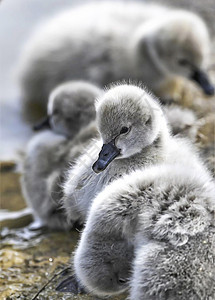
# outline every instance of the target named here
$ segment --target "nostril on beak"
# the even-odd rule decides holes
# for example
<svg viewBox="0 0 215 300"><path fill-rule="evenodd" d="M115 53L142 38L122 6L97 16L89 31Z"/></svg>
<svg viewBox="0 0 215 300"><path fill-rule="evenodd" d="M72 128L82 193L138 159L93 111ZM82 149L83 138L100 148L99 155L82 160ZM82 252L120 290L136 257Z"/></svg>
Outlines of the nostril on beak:
<svg viewBox="0 0 215 300"><path fill-rule="evenodd" d="M125 284L126 283L126 279L122 278L119 278L118 280L119 284Z"/></svg>

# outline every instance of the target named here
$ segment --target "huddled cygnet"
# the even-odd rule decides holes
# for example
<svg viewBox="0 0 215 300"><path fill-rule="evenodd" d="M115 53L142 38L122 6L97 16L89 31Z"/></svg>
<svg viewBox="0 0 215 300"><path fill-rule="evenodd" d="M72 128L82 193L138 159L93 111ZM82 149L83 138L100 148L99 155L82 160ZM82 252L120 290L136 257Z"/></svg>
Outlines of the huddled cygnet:
<svg viewBox="0 0 215 300"><path fill-rule="evenodd" d="M97 125L101 138L93 140L82 155L78 157L75 164L68 170L63 189L63 205L66 211L68 221L72 224L76 222L85 223L89 208L95 197L103 188L111 182L124 174L128 173L141 167L172 159L185 159L188 151L192 152L191 148L187 146L189 150L183 151L186 147L186 142L171 137L167 123L162 109L157 100L142 88L138 86L124 84L113 86L97 99L96 104ZM182 148L178 152L177 147Z"/></svg>
<svg viewBox="0 0 215 300"><path fill-rule="evenodd" d="M114 295L129 289L129 299L134 300L178 300L215 299L214 285L215 271L215 221L214 217L215 209L215 185L210 176L194 152L184 150L183 143L176 148L175 162L164 162L135 171L113 182L100 193L94 200L88 216L87 222L74 257L74 266L76 277L80 286L89 292L101 296ZM186 160L181 159L180 150L187 156Z"/></svg>
<svg viewBox="0 0 215 300"><path fill-rule="evenodd" d="M48 101L47 112L48 114L46 118L34 126L34 130L39 130L45 127L50 127L52 131L58 134L62 135L71 139L83 128L90 123L90 121L94 120L96 115L95 110L94 104L95 100L101 93L101 89L96 86L85 81L69 81L58 86L51 92Z"/></svg>
<svg viewBox="0 0 215 300"><path fill-rule="evenodd" d="M63 205L66 210L68 221L72 224L76 222L85 223L90 205L95 197L104 187L117 178L138 168L160 162L164 160L166 156L170 137L169 130L164 117L162 109L156 99L139 86L122 84L113 86L97 99L96 104L97 125L101 138L93 140L82 155L76 159L76 163L67 171L67 178L64 184L63 193Z"/></svg>
<svg viewBox="0 0 215 300"><path fill-rule="evenodd" d="M51 89L63 81L73 79L85 79L103 86L117 80L130 78L143 81L146 86L155 93L165 81L174 76L181 76L195 81L208 96L214 94L214 89L206 73L210 51L210 43L208 30L203 20L197 15L191 12L161 6L135 2L95 2L72 8L41 25L29 41L23 53L18 69L23 97L25 101L39 103L44 106Z"/></svg>
<svg viewBox="0 0 215 300"><path fill-rule="evenodd" d="M80 221L87 222L74 257L74 268L78 283L88 291L100 296L119 294L130 287L130 299L134 300L165 299L197 299L195 295L201 295L202 299L213 299L215 295L213 286L215 271L213 262L215 257L214 249L215 235L214 237L215 187L211 177L194 148L186 139L173 137L169 133L167 122L158 102L153 97L140 87L130 85L122 85L113 87L97 100L96 107L98 128L101 136L101 141L93 141L91 147L77 160L77 164L68 172L68 178L64 187L64 204L70 222ZM103 144L100 154L97 148Z"/></svg>
<svg viewBox="0 0 215 300"><path fill-rule="evenodd" d="M53 229L67 229L69 227L59 200L62 196L61 183L63 181L65 169L70 162L83 151L84 145L89 143L90 139L96 137L97 133L96 125L94 123L95 114L94 101L102 92L98 87L83 81L72 81L61 85L54 89L49 98L48 105L48 117L39 124L34 127L38 130L44 127L50 127L45 130L35 135L29 143L23 165L22 188L27 204L32 208L32 212L35 220L39 220L41 224Z"/></svg>

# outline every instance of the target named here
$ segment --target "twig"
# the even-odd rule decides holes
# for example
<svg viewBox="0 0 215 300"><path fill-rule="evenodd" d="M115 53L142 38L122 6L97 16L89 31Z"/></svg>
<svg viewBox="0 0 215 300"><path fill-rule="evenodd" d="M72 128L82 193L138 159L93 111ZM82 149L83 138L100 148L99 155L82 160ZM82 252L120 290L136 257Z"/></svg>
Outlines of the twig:
<svg viewBox="0 0 215 300"><path fill-rule="evenodd" d="M53 279L60 275L64 272L70 269L70 267L68 267L60 271L51 277L51 278L47 283L43 285L40 289L35 295L32 299L32 300L36 300L39 295L47 286L52 280L53 282Z"/></svg>

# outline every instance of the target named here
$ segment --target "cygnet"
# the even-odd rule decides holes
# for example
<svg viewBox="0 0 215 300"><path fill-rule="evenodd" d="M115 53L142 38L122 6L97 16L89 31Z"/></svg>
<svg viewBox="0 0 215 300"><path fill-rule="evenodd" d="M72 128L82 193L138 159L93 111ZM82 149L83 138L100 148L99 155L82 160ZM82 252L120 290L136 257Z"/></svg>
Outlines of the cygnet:
<svg viewBox="0 0 215 300"><path fill-rule="evenodd" d="M114 295L130 289L129 300L181 300L214 299L215 295L214 285L215 271L215 221L214 217L215 209L215 186L211 177L193 149L189 147L185 141L175 139L175 146L175 150L172 154L176 159L167 159L165 162L146 167L131 173L115 181L105 188L94 200L90 210L84 231L74 257L74 267L76 276L80 285L93 294L100 296Z"/></svg>
<svg viewBox="0 0 215 300"><path fill-rule="evenodd" d="M214 88L205 72L209 63L210 45L208 30L203 20L197 14L177 9L173 9L157 5L135 2L95 2L75 7L60 14L40 26L27 44L19 64L18 70L23 99L28 103L34 102L44 106L51 89L63 81L73 79L87 79L102 86L117 80L130 79L143 81L146 86L155 93L165 81L174 76L182 76L196 82L207 95L214 95Z"/></svg>
<svg viewBox="0 0 215 300"><path fill-rule="evenodd" d="M97 130L94 120L95 114L94 101L96 97L101 94L101 90L95 86L84 82L70 82L57 87L51 94L48 104L48 118L40 124L36 125L37 130L45 126L49 125L51 129L47 129L42 132L35 135L29 143L23 165L22 188L27 204L31 207L34 218L41 221L41 224L53 229L67 229L69 227L59 200L62 196L61 184L63 180L66 167L82 152L86 144L93 138L97 137Z"/></svg>
<svg viewBox="0 0 215 300"><path fill-rule="evenodd" d="M138 168L160 162L165 160L171 150L170 136L168 126L162 110L157 100L144 89L133 85L123 84L113 86L103 95L97 99L96 106L97 124L101 138L92 141L81 156L77 158L76 162L68 171L63 190L63 205L65 208L68 220L71 224L76 222L85 223L87 215L92 202L95 197L104 187L117 178Z"/></svg>

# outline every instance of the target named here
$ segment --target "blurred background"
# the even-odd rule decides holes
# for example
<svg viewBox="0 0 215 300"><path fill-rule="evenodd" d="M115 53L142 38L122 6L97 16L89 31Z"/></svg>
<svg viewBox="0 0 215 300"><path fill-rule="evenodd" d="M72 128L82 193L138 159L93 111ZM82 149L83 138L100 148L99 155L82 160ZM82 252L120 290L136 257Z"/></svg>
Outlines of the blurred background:
<svg viewBox="0 0 215 300"><path fill-rule="evenodd" d="M17 1L11 0L2 0L0 3L0 86L0 135L2 141L0 151L0 159L5 160L17 158L15 150L24 147L29 137L32 133L31 129L21 121L19 111L20 107L19 102L19 89L16 81L15 70L20 54L25 43L31 35L38 24L43 21L61 11L72 6L86 2L91 2L86 0L37 0L21 0ZM200 0L159 0L155 3L161 3L170 5L176 7L182 7L192 11L198 12L205 20L208 25L213 41L214 46L215 26L214 16L215 10L215 1L211 0L207 0L203 2ZM153 2L150 0L144 0L141 2ZM212 52L215 53L215 48L213 45ZM214 62L214 54L213 59Z"/></svg>
<svg viewBox="0 0 215 300"><path fill-rule="evenodd" d="M23 47L25 43L31 35L37 25L42 21L50 17L58 12L72 5L82 1L58 0L54 1L32 0L34 1L24 0L17 1L11 0L4 0L0 2L0 85L1 92L0 97L0 130L2 145L0 151L0 160L10 160L16 158L16 149L20 149L20 147L24 147L28 139L32 132L30 128L23 123L20 119L19 90L16 79L15 69Z"/></svg>

